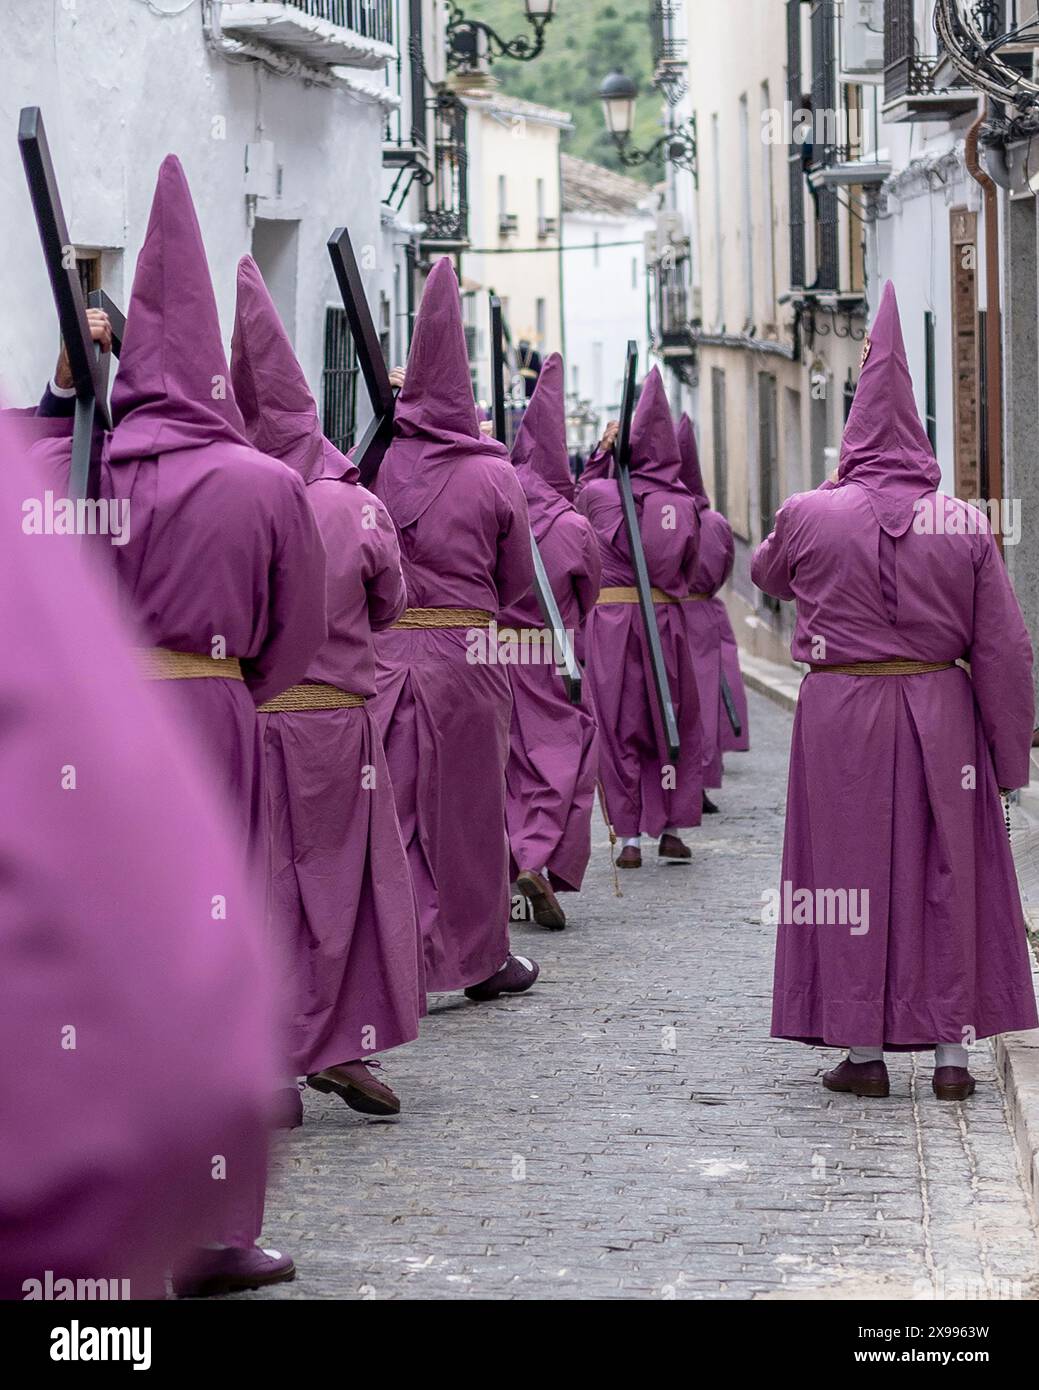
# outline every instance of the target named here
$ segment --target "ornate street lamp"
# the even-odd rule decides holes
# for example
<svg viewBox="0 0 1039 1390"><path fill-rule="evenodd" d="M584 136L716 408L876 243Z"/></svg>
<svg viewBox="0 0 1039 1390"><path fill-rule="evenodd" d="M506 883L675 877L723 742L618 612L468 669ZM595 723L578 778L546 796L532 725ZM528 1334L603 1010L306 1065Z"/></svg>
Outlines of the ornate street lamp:
<svg viewBox="0 0 1039 1390"><path fill-rule="evenodd" d="M524 0L526 19L534 28L533 38L523 35L510 40L504 40L484 22L467 18L455 0L447 0L449 15L446 33L448 46L447 65L450 71L470 72L478 70L482 62L492 63L495 58L505 57L520 61L529 61L539 56L544 49L546 28L556 13L558 0Z"/></svg>
<svg viewBox="0 0 1039 1390"><path fill-rule="evenodd" d="M634 167L653 161L667 162L690 173L698 180L697 157L697 127L695 114L682 124L671 123L666 131L647 151L631 147L630 140L634 127L638 89L634 81L619 70L614 70L605 78L600 89L607 129L617 149L621 163L627 167Z"/></svg>

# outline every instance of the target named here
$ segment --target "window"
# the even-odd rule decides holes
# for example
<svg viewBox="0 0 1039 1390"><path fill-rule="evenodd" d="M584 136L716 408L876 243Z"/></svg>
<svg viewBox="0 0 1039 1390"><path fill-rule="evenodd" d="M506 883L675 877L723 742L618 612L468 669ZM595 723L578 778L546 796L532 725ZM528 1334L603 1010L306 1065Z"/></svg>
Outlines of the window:
<svg viewBox="0 0 1039 1390"><path fill-rule="evenodd" d="M719 115L715 112L712 116L712 148L714 171L713 209L714 217L716 306L715 325L718 331L724 331L725 317L724 284L723 227L722 199L723 177Z"/></svg>
<svg viewBox="0 0 1039 1390"><path fill-rule="evenodd" d="M335 447L345 452L354 444L356 425L356 383L358 368L352 336L350 332L346 310L328 306L325 313L324 363L322 379L323 432Z"/></svg>
<svg viewBox="0 0 1039 1390"><path fill-rule="evenodd" d="M755 322L754 267L755 260L754 251L750 163L751 159L749 106L747 94L742 94L739 99L740 179L741 211L741 235L743 254L744 308L745 327L749 332Z"/></svg>
<svg viewBox="0 0 1039 1390"><path fill-rule="evenodd" d="M804 207L805 185L803 170L803 146L792 139L788 155L789 177L790 288L803 288L805 283L805 230ZM801 63L801 0L787 0L787 98L794 128L791 134L796 134L797 114L803 107Z"/></svg>
<svg viewBox="0 0 1039 1390"><path fill-rule="evenodd" d="M828 164L837 156L838 120L836 96L836 58L834 36L835 13L833 0L816 0L811 11L812 55L812 107L815 123L816 145L813 149L813 161ZM834 290L839 288L840 267L839 248L839 203L837 191L834 187L823 187L814 192L816 215L816 274L813 289Z"/></svg>
<svg viewBox="0 0 1039 1390"><path fill-rule="evenodd" d="M759 492L761 519L761 538L766 537L773 529L775 514L779 506L777 389L777 378L771 373L761 371L758 375L759 462Z"/></svg>
<svg viewBox="0 0 1039 1390"><path fill-rule="evenodd" d="M772 163L772 146L766 138L760 141L761 153L761 190L764 242L761 259L764 276L764 297L766 316L770 323L774 321L777 297L773 219L774 193ZM761 84L760 95L760 111L762 118L771 108L770 84L766 81Z"/></svg>
<svg viewBox="0 0 1039 1390"><path fill-rule="evenodd" d="M411 104L411 137L414 144L425 148L427 137L426 128L425 77L423 46L423 0L409 0L410 36L408 45Z"/></svg>
<svg viewBox="0 0 1039 1390"><path fill-rule="evenodd" d="M536 335L540 348L544 348L547 336L547 300L539 297L536 301Z"/></svg>
<svg viewBox="0 0 1039 1390"><path fill-rule="evenodd" d="M384 292L380 290L379 299L378 330L381 352L388 367L392 365L390 360L392 349L392 338L391 334L392 320L392 308L390 300Z"/></svg>
<svg viewBox="0 0 1039 1390"><path fill-rule="evenodd" d="M505 218L508 214L507 180L506 175L503 174L498 176L498 209L500 218Z"/></svg>
<svg viewBox="0 0 1039 1390"><path fill-rule="evenodd" d="M712 368L711 384L714 481L714 507L724 515L728 514L728 483L726 379L724 369Z"/></svg>
<svg viewBox="0 0 1039 1390"><path fill-rule="evenodd" d="M545 183L543 178L536 179L536 211L539 226L545 218Z"/></svg>
<svg viewBox="0 0 1039 1390"><path fill-rule="evenodd" d="M631 286L633 290L638 290L638 261L637 257L633 257L631 263Z"/></svg>

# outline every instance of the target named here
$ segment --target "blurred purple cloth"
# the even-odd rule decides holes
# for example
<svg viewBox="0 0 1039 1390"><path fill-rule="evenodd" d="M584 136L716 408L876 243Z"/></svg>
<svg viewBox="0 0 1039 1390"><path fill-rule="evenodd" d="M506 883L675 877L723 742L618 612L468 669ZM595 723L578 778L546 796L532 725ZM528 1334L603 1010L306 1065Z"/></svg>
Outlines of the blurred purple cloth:
<svg viewBox="0 0 1039 1390"><path fill-rule="evenodd" d="M702 821L703 755L698 692L683 603L657 603L655 609L681 743L677 766L672 768L664 745L645 633L638 603L596 605L588 616L585 636L586 674L599 724L600 774L610 819L618 836L660 835L666 827L694 827ZM690 594L698 562L700 520L694 501L680 478L681 461L666 395L657 367L645 381L631 430L631 473L650 581L666 594L680 598ZM577 504L593 525L600 546L603 587L631 587L635 582L617 482L601 476L580 489Z"/></svg>
<svg viewBox="0 0 1039 1390"><path fill-rule="evenodd" d="M589 704L571 705L553 659L508 665L513 698L506 808L513 874L522 869L547 870L556 890L579 891L589 859L597 767L596 723ZM565 626L575 643L598 596L601 565L596 539L589 523L572 505L573 486L567 456L563 364L559 354L551 354L544 363L511 453L527 501L530 523ZM499 615L501 629L541 629L544 621L533 592Z"/></svg>
<svg viewBox="0 0 1039 1390"><path fill-rule="evenodd" d="M415 1039L423 1003L420 948L413 892L381 739L369 706L268 714L261 715L272 820L271 862L273 926L284 957L293 1073L307 1074ZM387 627L403 613L406 599L394 529L381 502L357 483L357 469L323 437L317 407L256 263L248 256L240 262L232 366L233 386L253 445L292 466L302 476L327 551L326 600L329 636L308 667L305 679L369 698L375 693L374 631Z"/></svg>
<svg viewBox="0 0 1039 1390"><path fill-rule="evenodd" d="M965 503L936 492L941 475L916 411L894 291L887 285L846 430L837 486L790 497L777 514L775 530L754 555L753 579L767 593L798 604L792 654L800 661L828 665L899 658L925 662L968 660L971 666L905 676L807 675L794 724L782 876L790 894L805 892L800 912L792 895L779 916L773 1013L773 1035L813 1043L915 1049L1037 1026L1023 915L998 790L1028 783L1033 722L1032 653L1019 606L985 518ZM805 903L841 890L861 906L868 892L866 931L838 922L802 924Z"/></svg>
<svg viewBox="0 0 1039 1390"><path fill-rule="evenodd" d="M482 629L385 630L376 637L378 695L373 707L382 732L419 909L429 990L448 991L481 982L497 972L508 954L509 870L504 788L512 701L506 668L481 657ZM532 564L526 502L505 448L480 434L470 378L457 280L449 258L442 258L428 277L415 327L404 387L397 402L395 437L383 461L376 487L397 529L409 607L477 608L493 615L517 601L532 585Z"/></svg>
<svg viewBox="0 0 1039 1390"><path fill-rule="evenodd" d="M243 875L239 843L220 814L212 776L193 754L191 737L138 675L128 640L77 537L23 534L21 504L37 490L5 423L0 429L0 623L6 647L0 686L0 1048L0 1298L22 1298L32 1279L129 1279L131 1297L162 1297L164 1270L217 1230L233 1235L242 1219L257 1224L265 1171L267 1114L274 1078L268 973L262 947L263 904Z"/></svg>

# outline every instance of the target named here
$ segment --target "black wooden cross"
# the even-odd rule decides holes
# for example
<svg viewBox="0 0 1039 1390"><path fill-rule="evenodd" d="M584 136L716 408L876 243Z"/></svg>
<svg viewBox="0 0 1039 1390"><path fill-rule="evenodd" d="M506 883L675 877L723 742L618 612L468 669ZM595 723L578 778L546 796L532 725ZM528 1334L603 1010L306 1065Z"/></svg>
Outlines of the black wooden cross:
<svg viewBox="0 0 1039 1390"><path fill-rule="evenodd" d="M353 460L359 471L361 485L371 488L392 439L396 396L382 352L380 341L371 314L349 232L345 227L339 227L332 233L327 245L347 316L359 363L372 406L372 419L353 451Z"/></svg>
<svg viewBox="0 0 1039 1390"><path fill-rule="evenodd" d="M535 537L531 531L531 544L534 569L534 592L546 630L553 633L554 653L560 666L560 672L571 704L580 704L582 697L582 672L560 612ZM506 418L504 380L505 361L504 342L504 323L501 302L496 296L491 296L491 352L493 416L495 437L502 443L506 444Z"/></svg>
<svg viewBox="0 0 1039 1390"><path fill-rule="evenodd" d="M40 109L28 106L20 112L18 141L58 317L61 335L67 351L76 394L69 489L71 498L95 500L99 497L102 432L111 426L107 397L107 359L92 340L73 246L70 241Z"/></svg>
<svg viewBox="0 0 1039 1390"><path fill-rule="evenodd" d="M635 404L638 352L637 343L628 341L619 432L615 450L615 469L638 596L645 632L664 739L671 762L675 763L679 757L680 743L674 705L667 674L638 517L630 476L630 436Z"/></svg>

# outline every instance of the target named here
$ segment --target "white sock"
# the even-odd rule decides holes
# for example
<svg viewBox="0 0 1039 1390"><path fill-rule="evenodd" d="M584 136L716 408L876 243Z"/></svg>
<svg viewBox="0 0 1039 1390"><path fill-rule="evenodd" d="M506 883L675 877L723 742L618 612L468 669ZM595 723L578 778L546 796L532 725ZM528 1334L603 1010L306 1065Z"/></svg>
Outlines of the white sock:
<svg viewBox="0 0 1039 1390"><path fill-rule="evenodd" d="M661 835L670 835L677 838L679 834L678 828L671 826L666 826Z"/></svg>
<svg viewBox="0 0 1039 1390"><path fill-rule="evenodd" d="M936 1044L935 1067L953 1067L966 1068L968 1064L968 1052L964 1046L956 1044Z"/></svg>
<svg viewBox="0 0 1039 1390"><path fill-rule="evenodd" d="M848 1060L855 1064L860 1064L877 1061L883 1061L883 1049L879 1047L851 1047L849 1051Z"/></svg>
<svg viewBox="0 0 1039 1390"><path fill-rule="evenodd" d="M641 845L641 836L623 838L622 848L634 847L640 849Z"/></svg>

